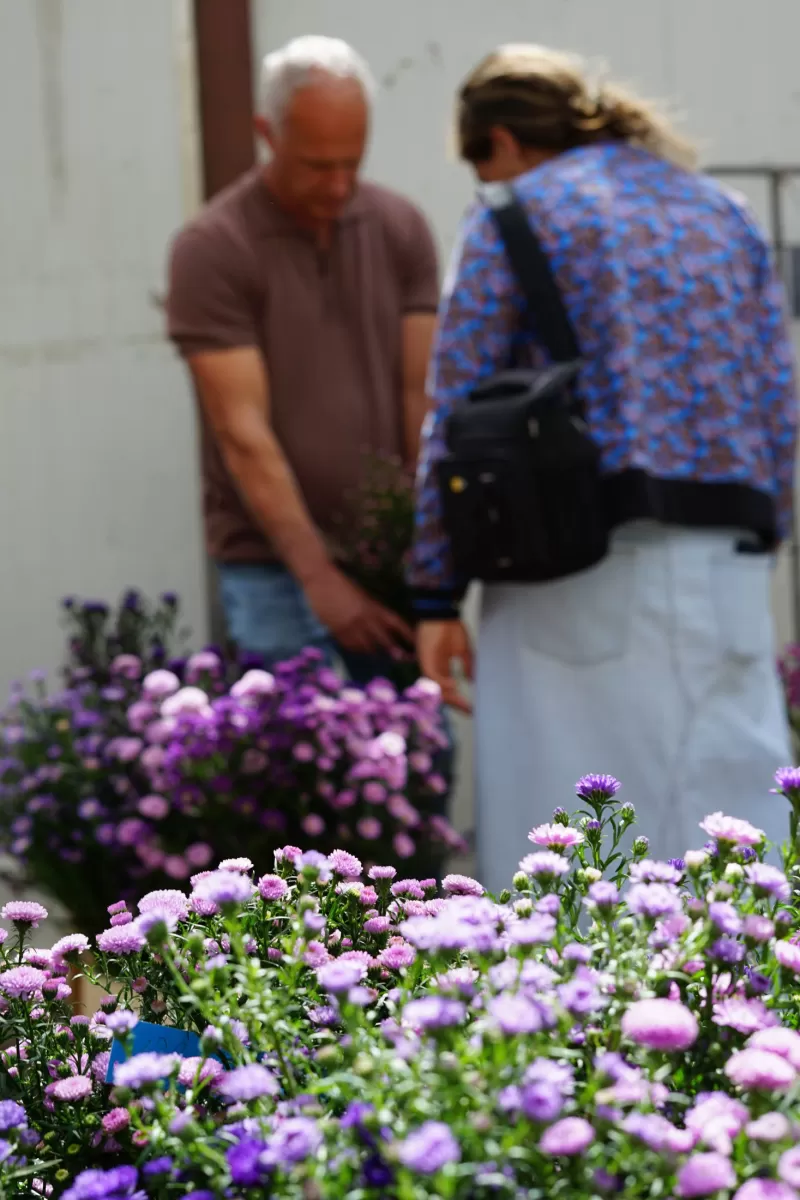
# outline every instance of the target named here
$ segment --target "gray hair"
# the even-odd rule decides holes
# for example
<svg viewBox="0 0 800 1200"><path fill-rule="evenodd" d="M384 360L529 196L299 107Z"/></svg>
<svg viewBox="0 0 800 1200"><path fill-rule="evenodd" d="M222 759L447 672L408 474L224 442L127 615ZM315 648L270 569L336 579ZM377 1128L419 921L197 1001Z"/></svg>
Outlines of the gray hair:
<svg viewBox="0 0 800 1200"><path fill-rule="evenodd" d="M366 61L343 40L321 36L304 36L292 40L283 47L265 56L262 63L259 92L259 112L274 125L279 125L292 95L298 90L312 82L315 76L321 74L342 80L353 80L359 84L368 100L372 98L375 88L374 80Z"/></svg>

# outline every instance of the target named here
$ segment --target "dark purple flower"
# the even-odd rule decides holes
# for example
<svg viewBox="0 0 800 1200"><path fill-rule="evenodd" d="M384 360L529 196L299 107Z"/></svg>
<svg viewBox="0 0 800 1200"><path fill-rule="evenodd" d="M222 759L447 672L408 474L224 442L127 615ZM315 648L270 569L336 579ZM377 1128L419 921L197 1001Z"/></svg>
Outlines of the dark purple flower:
<svg viewBox="0 0 800 1200"><path fill-rule="evenodd" d="M564 1097L553 1084L543 1081L539 1081L523 1086L520 1095L520 1106L527 1117L532 1120L544 1123L548 1123L556 1119L560 1114L564 1104Z"/></svg>
<svg viewBox="0 0 800 1200"><path fill-rule="evenodd" d="M366 1188L387 1189L394 1183L394 1175L391 1168L379 1154L375 1153L368 1156L364 1161L362 1167L362 1180Z"/></svg>
<svg viewBox="0 0 800 1200"><path fill-rule="evenodd" d="M160 1156L146 1163L142 1168L142 1174L147 1177L154 1177L166 1175L172 1171L173 1167L173 1160L167 1156Z"/></svg>
<svg viewBox="0 0 800 1200"><path fill-rule="evenodd" d="M744 945L730 937L723 937L716 940L709 948L709 952L717 961L729 965L733 965L742 961L747 953Z"/></svg>
<svg viewBox="0 0 800 1200"><path fill-rule="evenodd" d="M137 1169L132 1166L120 1166L107 1171L92 1169L81 1172L74 1180L71 1187L63 1193L62 1200L124 1200L134 1197L137 1183Z"/></svg>
<svg viewBox="0 0 800 1200"><path fill-rule="evenodd" d="M235 1145L229 1148L226 1154L227 1161L233 1183L239 1187L257 1187L264 1181L268 1173L268 1166L262 1161L266 1147L263 1141L250 1137L244 1138Z"/></svg>
<svg viewBox="0 0 800 1200"><path fill-rule="evenodd" d="M579 798L596 803L609 801L620 790L621 784L613 776L606 774L589 774L581 778L575 785L576 794Z"/></svg>
<svg viewBox="0 0 800 1200"><path fill-rule="evenodd" d="M21 1105L11 1100L0 1100L0 1132L6 1132L12 1129L26 1127L28 1122L25 1110Z"/></svg>

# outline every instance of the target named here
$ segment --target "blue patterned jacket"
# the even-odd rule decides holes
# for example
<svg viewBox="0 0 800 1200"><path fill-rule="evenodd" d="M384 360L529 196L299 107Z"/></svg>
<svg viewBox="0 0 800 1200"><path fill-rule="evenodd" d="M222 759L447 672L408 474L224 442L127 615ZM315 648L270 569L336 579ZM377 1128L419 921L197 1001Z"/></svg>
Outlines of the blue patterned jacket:
<svg viewBox="0 0 800 1200"><path fill-rule="evenodd" d="M708 177L689 173L636 148L613 143L571 150L516 180L514 187L548 255L578 338L584 363L578 385L593 435L601 448L603 469L628 495L627 518L649 517L679 524L740 527L756 531L773 547L787 534L791 524L797 405L793 357L782 291L765 238L744 202ZM443 296L428 386L433 405L424 428L418 480L416 532L409 573L419 615L452 615L465 584L454 577L437 488L435 464L444 454L447 414L483 380L514 363L547 361L525 321L522 299L488 208L478 203L465 220Z"/></svg>

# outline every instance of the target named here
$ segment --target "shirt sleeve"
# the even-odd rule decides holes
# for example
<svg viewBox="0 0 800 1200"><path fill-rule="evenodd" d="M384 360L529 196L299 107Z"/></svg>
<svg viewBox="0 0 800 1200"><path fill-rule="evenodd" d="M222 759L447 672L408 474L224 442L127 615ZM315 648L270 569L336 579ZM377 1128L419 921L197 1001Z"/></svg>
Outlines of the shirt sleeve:
<svg viewBox="0 0 800 1200"><path fill-rule="evenodd" d="M403 239L401 275L402 312L406 315L428 312L435 313L439 303L439 279L438 256L434 238L428 222L419 210L412 207L409 211L409 223Z"/></svg>
<svg viewBox="0 0 800 1200"><path fill-rule="evenodd" d="M775 496L779 537L783 540L790 534L794 521L794 485L797 449L798 393L794 353L790 333L785 291L766 242L760 241L758 255L758 287L759 303L757 319L759 361L757 374L760 384L761 405L775 469Z"/></svg>
<svg viewBox="0 0 800 1200"><path fill-rule="evenodd" d="M176 237L170 254L167 316L168 334L184 358L199 352L258 345L256 307L246 272L241 268L235 246L222 241L210 231L189 227Z"/></svg>
<svg viewBox="0 0 800 1200"><path fill-rule="evenodd" d="M470 394L478 383L508 366L524 306L511 272L494 221L485 209L479 208L466 218L445 285L427 385L432 405L423 427L417 482L416 519L409 574L418 616L453 616L466 584L454 575L449 543L443 524L436 465L446 454L445 434L447 420L455 405Z"/></svg>

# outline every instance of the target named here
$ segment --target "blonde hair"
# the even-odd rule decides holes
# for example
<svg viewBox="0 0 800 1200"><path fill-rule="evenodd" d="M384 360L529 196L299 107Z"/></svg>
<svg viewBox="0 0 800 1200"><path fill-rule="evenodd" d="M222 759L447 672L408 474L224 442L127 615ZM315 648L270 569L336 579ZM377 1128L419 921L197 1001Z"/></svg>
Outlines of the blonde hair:
<svg viewBox="0 0 800 1200"><path fill-rule="evenodd" d="M465 80L458 94L456 128L459 155L474 164L488 160L492 154L492 129L499 126L508 130L522 146L556 152L605 141L624 141L689 170L697 166L697 149L675 129L669 118L654 105L613 83L592 84L586 64L579 58L532 44L502 46L483 59Z"/></svg>

